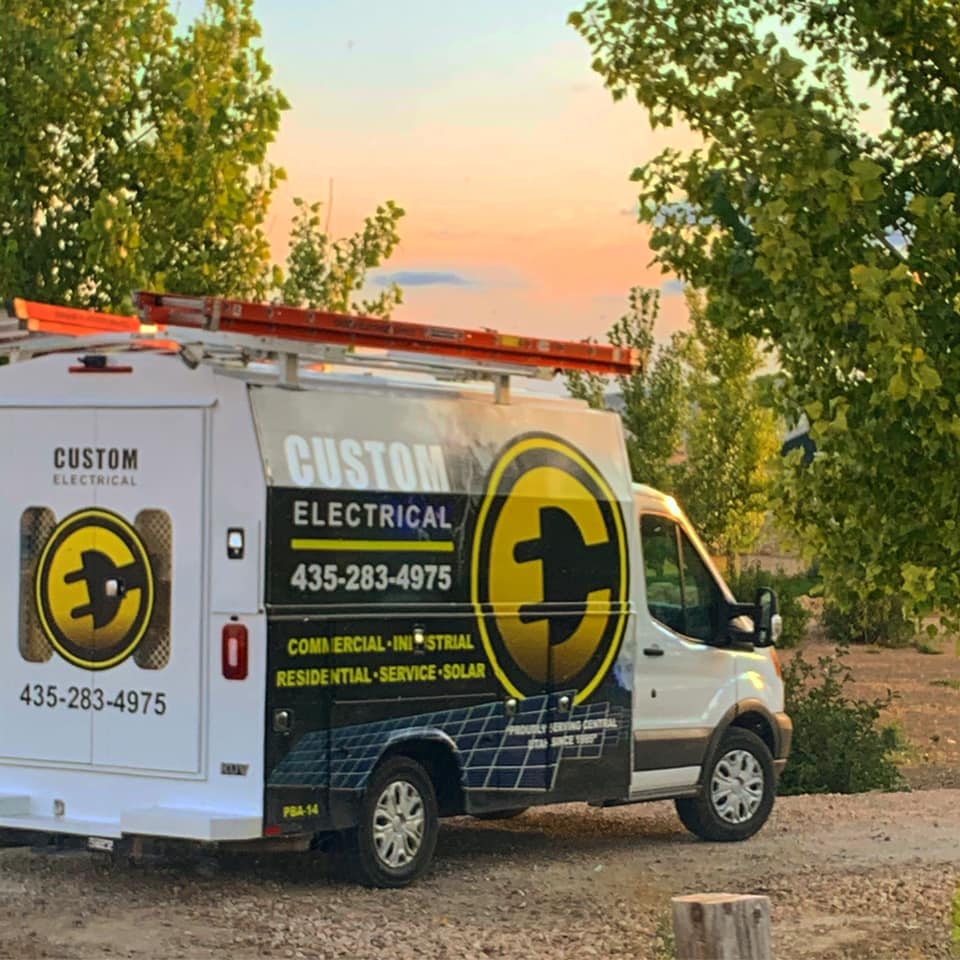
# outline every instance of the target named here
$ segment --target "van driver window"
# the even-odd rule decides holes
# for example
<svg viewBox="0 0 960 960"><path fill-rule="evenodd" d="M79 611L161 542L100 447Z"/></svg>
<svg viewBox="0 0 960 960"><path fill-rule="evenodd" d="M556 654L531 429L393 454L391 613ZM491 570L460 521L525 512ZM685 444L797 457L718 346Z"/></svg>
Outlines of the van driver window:
<svg viewBox="0 0 960 960"><path fill-rule="evenodd" d="M674 522L666 518L654 515L644 515L641 520L642 553L645 573L647 601L649 612L654 618L678 633L684 633L683 594L676 526Z"/></svg>
<svg viewBox="0 0 960 960"><path fill-rule="evenodd" d="M686 635L700 640L709 641L716 635L717 628L716 617L721 596L719 586L685 532L680 528L682 568L682 579L684 591L684 609L686 621Z"/></svg>
<svg viewBox="0 0 960 960"><path fill-rule="evenodd" d="M643 515L641 519L641 531L648 609L654 618L676 632L692 638L707 641L713 637L720 590L715 580L684 531L671 519L655 515Z"/></svg>

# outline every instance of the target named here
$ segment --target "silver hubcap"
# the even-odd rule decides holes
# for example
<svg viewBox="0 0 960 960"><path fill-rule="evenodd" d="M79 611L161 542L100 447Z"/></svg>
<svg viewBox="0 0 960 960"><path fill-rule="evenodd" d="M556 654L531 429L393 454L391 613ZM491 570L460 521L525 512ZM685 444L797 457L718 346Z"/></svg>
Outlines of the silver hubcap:
<svg viewBox="0 0 960 960"><path fill-rule="evenodd" d="M740 824L750 820L760 805L764 792L764 773L759 763L752 753L744 750L734 750L725 754L715 766L711 782L711 798L714 809L720 818L732 824Z"/></svg>
<svg viewBox="0 0 960 960"><path fill-rule="evenodd" d="M378 858L389 868L402 868L415 858L422 844L425 820L423 800L418 790L409 782L400 780L388 784L378 799L373 815L373 841Z"/></svg>

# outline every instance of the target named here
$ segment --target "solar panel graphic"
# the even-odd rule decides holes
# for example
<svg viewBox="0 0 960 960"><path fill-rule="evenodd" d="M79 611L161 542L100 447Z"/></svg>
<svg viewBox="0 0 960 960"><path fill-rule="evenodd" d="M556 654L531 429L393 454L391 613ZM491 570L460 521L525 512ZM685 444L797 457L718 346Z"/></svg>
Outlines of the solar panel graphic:
<svg viewBox="0 0 960 960"><path fill-rule="evenodd" d="M465 708L438 711L312 732L302 737L268 776L268 786L302 786L349 790L362 790L382 752L394 742L439 734L453 741L463 770L465 790L533 790L553 788L561 764L598 759L619 745L630 727L626 709L603 701L573 707L562 713L557 706L562 697L573 703L575 690L525 698L513 716L506 716L503 701L494 701Z"/></svg>

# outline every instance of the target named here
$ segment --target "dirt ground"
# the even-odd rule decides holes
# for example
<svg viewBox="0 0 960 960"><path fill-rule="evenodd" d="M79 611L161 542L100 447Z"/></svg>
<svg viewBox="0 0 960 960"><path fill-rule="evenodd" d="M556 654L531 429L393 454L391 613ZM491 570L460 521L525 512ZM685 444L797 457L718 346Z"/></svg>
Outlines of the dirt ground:
<svg viewBox="0 0 960 960"><path fill-rule="evenodd" d="M949 903L960 882L960 662L952 649L943 655L854 649L847 660L856 674L858 695L882 695L889 686L901 693L886 718L899 724L910 745L903 753L904 771L915 788L911 793L781 798L762 833L744 844L721 845L698 842L682 829L669 802L598 811L579 804L531 811L511 822L481 823L465 818L445 822L433 871L413 889L386 892L359 889L340 880L335 858L314 854L264 856L182 855L131 863L92 853L43 854L23 848L0 850L0 958L98 958L251 960L257 957L482 960L489 957L610 958L665 960L671 957L669 903L673 894L718 891L764 893L772 900L775 956L780 960L899 960L950 957ZM812 644L808 657L831 649Z"/></svg>
<svg viewBox="0 0 960 960"><path fill-rule="evenodd" d="M530 813L506 824L451 820L443 829L435 868L417 887L395 892L361 890L339 880L328 857L308 856L174 858L132 866L92 854L39 855L19 848L0 852L0 956L14 958L228 958L285 957L356 958L623 958L661 960L669 957L669 898L678 893L715 891L764 893L772 899L777 960L949 958L948 902L960 879L960 794L942 789L908 794L782 798L764 831L743 845L707 845L685 834L667 803L598 811L576 804Z"/></svg>

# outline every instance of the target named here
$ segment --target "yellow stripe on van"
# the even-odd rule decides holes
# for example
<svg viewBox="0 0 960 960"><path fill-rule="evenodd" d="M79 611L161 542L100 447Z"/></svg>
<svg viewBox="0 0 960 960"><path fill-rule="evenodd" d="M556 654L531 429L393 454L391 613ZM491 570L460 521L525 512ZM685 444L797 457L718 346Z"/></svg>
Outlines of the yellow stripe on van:
<svg viewBox="0 0 960 960"><path fill-rule="evenodd" d="M336 539L292 539L290 548L295 551L363 551L420 552L453 553L454 549L454 541L398 540L358 540Z"/></svg>

